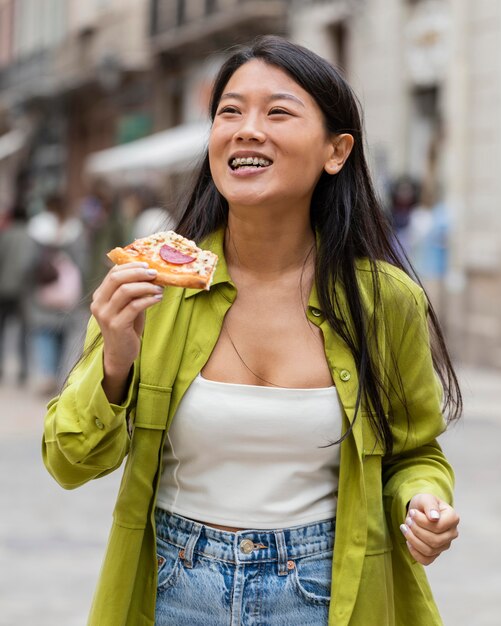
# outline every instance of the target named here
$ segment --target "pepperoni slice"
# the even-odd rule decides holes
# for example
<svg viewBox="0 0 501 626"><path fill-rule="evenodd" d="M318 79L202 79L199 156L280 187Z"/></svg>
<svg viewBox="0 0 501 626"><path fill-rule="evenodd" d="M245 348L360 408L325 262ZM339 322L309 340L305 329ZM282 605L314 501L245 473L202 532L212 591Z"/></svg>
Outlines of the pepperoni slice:
<svg viewBox="0 0 501 626"><path fill-rule="evenodd" d="M191 263L196 259L191 256L185 254L166 244L160 248L159 253L161 258L165 261L172 264L181 265Z"/></svg>

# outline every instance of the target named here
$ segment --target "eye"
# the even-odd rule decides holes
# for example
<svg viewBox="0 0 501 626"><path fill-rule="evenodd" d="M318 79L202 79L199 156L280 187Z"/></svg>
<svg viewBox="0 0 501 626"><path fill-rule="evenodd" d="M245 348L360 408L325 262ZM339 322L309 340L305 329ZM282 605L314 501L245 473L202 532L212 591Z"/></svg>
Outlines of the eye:
<svg viewBox="0 0 501 626"><path fill-rule="evenodd" d="M238 114L239 110L235 107L230 105L222 107L218 112L218 115L225 114L225 113L234 114Z"/></svg>
<svg viewBox="0 0 501 626"><path fill-rule="evenodd" d="M269 111L269 115L290 115L292 114L288 111L279 107L275 107Z"/></svg>

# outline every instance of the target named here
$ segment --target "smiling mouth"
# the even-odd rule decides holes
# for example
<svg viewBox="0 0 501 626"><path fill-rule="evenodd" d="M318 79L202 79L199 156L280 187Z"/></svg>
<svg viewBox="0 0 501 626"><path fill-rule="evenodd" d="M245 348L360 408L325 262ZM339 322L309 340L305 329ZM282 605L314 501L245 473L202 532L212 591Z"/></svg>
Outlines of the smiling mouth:
<svg viewBox="0 0 501 626"><path fill-rule="evenodd" d="M265 158L257 157L242 157L240 158L234 158L229 161L230 168L234 171L244 167L259 168L264 168L269 167L273 162Z"/></svg>

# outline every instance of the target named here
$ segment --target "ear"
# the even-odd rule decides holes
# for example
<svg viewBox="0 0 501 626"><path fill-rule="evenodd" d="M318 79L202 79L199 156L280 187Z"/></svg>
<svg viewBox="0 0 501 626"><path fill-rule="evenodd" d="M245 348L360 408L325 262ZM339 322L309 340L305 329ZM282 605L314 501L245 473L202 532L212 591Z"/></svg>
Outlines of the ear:
<svg viewBox="0 0 501 626"><path fill-rule="evenodd" d="M324 166L324 170L331 175L337 174L342 168L345 162L350 154L354 144L354 139L352 135L347 133L336 135L332 137L332 152L330 157L326 162Z"/></svg>

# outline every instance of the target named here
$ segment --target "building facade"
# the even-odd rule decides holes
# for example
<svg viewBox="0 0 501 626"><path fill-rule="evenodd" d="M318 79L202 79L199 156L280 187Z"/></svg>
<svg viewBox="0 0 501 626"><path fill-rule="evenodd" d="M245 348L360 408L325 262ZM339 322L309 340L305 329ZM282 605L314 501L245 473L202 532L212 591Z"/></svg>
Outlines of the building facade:
<svg viewBox="0 0 501 626"><path fill-rule="evenodd" d="M107 163L106 175L113 176L113 160L122 153L103 154L103 150L149 136L167 152L180 142L186 146L194 129L205 121L211 82L230 47L264 33L279 33L318 52L340 66L361 101L367 134L367 151L379 193L388 202L393 181L405 175L421 182L424 222L436 206L445 207L447 220L441 264L426 284L445 329L455 358L501 368L501 216L497 206L501 199L501 178L495 169L501 158L501 124L498 111L501 94L501 60L495 47L501 34L501 3L496 0L315 0L98 0L83 3L72 0L0 0L0 130L7 119L3 139L15 127L29 126L24 119L35 110L47 124L42 124L40 146L30 157L34 170L41 168L44 183L58 176L66 181L71 199L81 195L90 163ZM136 169L126 174L147 182L151 160L129 159L125 151L123 162ZM178 172L171 157L162 161L168 190L176 188ZM154 143L130 143L130 152L147 153ZM0 182L2 174L2 140L0 136ZM15 143L11 134L4 152ZM96 151L103 159L88 160Z"/></svg>
<svg viewBox="0 0 501 626"><path fill-rule="evenodd" d="M20 151L29 186L29 193L25 200L31 214L40 209L40 199L49 192L64 189L69 203L74 204L85 190L86 182L82 175L84 163L89 153L117 143L129 141L150 133L152 129L150 67L148 35L149 0L91 0L84 3L74 0L0 0L0 32L10 34L0 46L0 106L12 129L23 130L25 137L24 145ZM6 189L7 183L4 176L3 183L5 203L16 192L12 189ZM6 168L0 155L0 179Z"/></svg>
<svg viewBox="0 0 501 626"><path fill-rule="evenodd" d="M499 115L501 96L501 60L496 51L496 43L501 35L501 4L495 0L395 0L321 1L297 2L290 22L289 37L338 63L344 70L360 99L365 115L369 156L380 193L384 196L392 179L406 173L424 182L426 190L447 207L449 226L447 240L447 264L434 281L424 281L447 334L455 358L479 365L501 367L501 214L498 209L501 199L501 178L496 170L501 158L501 123Z"/></svg>

